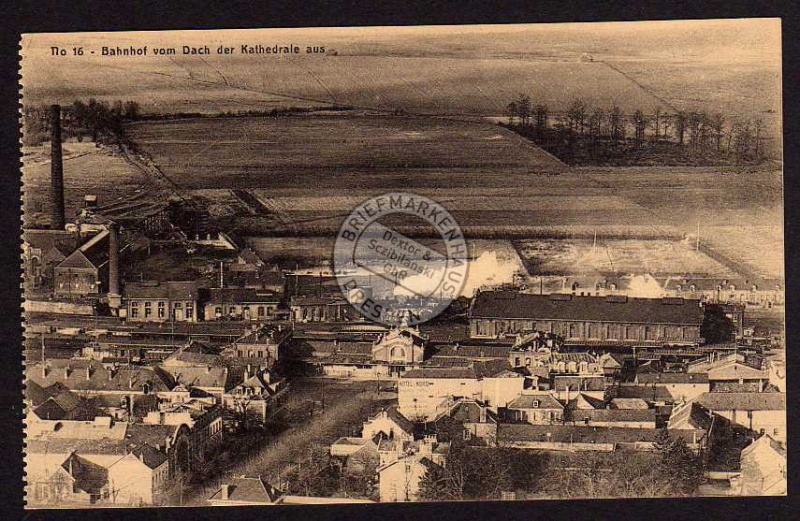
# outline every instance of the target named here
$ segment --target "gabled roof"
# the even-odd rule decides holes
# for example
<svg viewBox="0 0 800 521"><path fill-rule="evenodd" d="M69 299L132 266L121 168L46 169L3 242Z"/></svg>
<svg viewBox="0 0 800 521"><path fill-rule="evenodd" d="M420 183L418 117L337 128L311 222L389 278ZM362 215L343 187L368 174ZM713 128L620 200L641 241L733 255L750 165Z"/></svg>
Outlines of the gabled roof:
<svg viewBox="0 0 800 521"><path fill-rule="evenodd" d="M78 248L79 242L76 234L62 230L36 230L28 229L23 232L23 240L32 248L41 249L44 253L51 248L55 248L60 252L66 255Z"/></svg>
<svg viewBox="0 0 800 521"><path fill-rule="evenodd" d="M427 341L426 337L422 336L419 330L410 327L400 326L400 327L392 329L378 339L375 343L376 345L396 339L401 338L409 341L413 346L424 347Z"/></svg>
<svg viewBox="0 0 800 521"><path fill-rule="evenodd" d="M108 473L107 469L76 454L72 453L60 466L74 479L74 486L78 489L90 494L99 494L108 481Z"/></svg>
<svg viewBox="0 0 800 521"><path fill-rule="evenodd" d="M31 401L34 406L38 406L44 403L50 398L69 391L69 388L60 382L56 382L46 387L42 387L37 383L29 378L25 383L26 389L25 391L26 399Z"/></svg>
<svg viewBox="0 0 800 521"><path fill-rule="evenodd" d="M392 405L385 410L387 417L393 421L401 430L408 434L413 434L414 430L414 424L407 418L399 412L397 405Z"/></svg>
<svg viewBox="0 0 800 521"><path fill-rule="evenodd" d="M599 409L604 407L604 401L582 393L578 393L575 397L570 399L565 408L568 410L592 410Z"/></svg>
<svg viewBox="0 0 800 521"><path fill-rule="evenodd" d="M50 398L32 411L38 418L45 420L59 420L67 418L69 411L62 407L51 398Z"/></svg>
<svg viewBox="0 0 800 521"><path fill-rule="evenodd" d="M507 409L552 409L563 410L564 408L561 403L548 393L539 393L535 394L523 394L519 396L507 405Z"/></svg>
<svg viewBox="0 0 800 521"><path fill-rule="evenodd" d="M600 356L598 360L601 364L603 368L621 368L624 364L624 356L619 354L607 352Z"/></svg>
<svg viewBox="0 0 800 521"><path fill-rule="evenodd" d="M228 496L227 501L236 502L247 502L256 504L275 503L284 493L266 482L259 477L235 477L228 486ZM222 489L215 492L209 499L211 501L224 501L222 497Z"/></svg>
<svg viewBox="0 0 800 521"><path fill-rule="evenodd" d="M450 417L462 423L466 422L477 423L481 423L481 409L485 414L483 422L490 423L497 423L497 417L485 404L481 404L474 400L461 398L455 403L446 414Z"/></svg>
<svg viewBox="0 0 800 521"><path fill-rule="evenodd" d="M763 450L768 450L774 452L781 457L785 459L787 456L786 448L768 434L764 434L750 444L741 451L741 458L745 458L751 454Z"/></svg>
<svg viewBox="0 0 800 521"><path fill-rule="evenodd" d="M57 382L61 383L69 389L75 391L113 391L128 390L141 391L148 385L151 392L164 392L172 389L175 383L168 373L157 367L127 365L116 369L105 368L99 361L82 359L50 359L45 362L47 369L47 375L42 375L42 362L27 362L26 373L29 379L34 381L41 386L47 386Z"/></svg>
<svg viewBox="0 0 800 521"><path fill-rule="evenodd" d="M707 392L700 395L696 400L696 402L713 411L741 410L762 411L778 411L786 409L786 393L756 392L726 393L722 392Z"/></svg>
<svg viewBox="0 0 800 521"><path fill-rule="evenodd" d="M713 417L712 413L705 407L694 401L674 407L670 416L668 426L669 430L702 430L707 431L711 428Z"/></svg>
<svg viewBox="0 0 800 521"><path fill-rule="evenodd" d="M732 360L711 368L707 372L708 380L727 380L750 379L768 379L768 371L755 368L749 365Z"/></svg>
<svg viewBox="0 0 800 521"><path fill-rule="evenodd" d="M142 444L131 451L131 455L141 461L145 465L151 469L156 469L168 460L168 456L163 452L147 444Z"/></svg>
<svg viewBox="0 0 800 521"><path fill-rule="evenodd" d="M637 298L611 299L604 297L561 295L544 295L526 294L510 291L485 291L476 296L470 311L470 318L541 319L618 322L622 323L700 325L703 321L704 312L698 300Z"/></svg>
<svg viewBox="0 0 800 521"><path fill-rule="evenodd" d="M93 264L81 250L75 250L60 263L57 266L58 269L96 269L100 266Z"/></svg>
<svg viewBox="0 0 800 521"><path fill-rule="evenodd" d="M240 259L247 264L259 265L257 266L263 265L263 261L250 247L245 247L239 252L238 257Z"/></svg>

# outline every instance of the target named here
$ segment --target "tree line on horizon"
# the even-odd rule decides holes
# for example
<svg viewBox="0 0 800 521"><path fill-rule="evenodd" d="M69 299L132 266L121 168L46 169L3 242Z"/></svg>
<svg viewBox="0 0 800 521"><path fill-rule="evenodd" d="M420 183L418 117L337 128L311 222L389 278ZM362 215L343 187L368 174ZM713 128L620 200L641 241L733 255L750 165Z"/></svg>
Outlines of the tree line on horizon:
<svg viewBox="0 0 800 521"><path fill-rule="evenodd" d="M766 157L765 142L769 139L764 121L759 118L753 120L733 118L718 112L694 111L667 112L658 107L648 113L638 108L631 114L627 114L615 103L609 107L591 106L585 99L575 98L564 112L554 113L546 104L536 103L527 95L522 94L506 105L505 115L508 119L507 127L529 139L565 161L587 164L643 161L665 162L686 162L716 164L754 164L762 162Z"/></svg>
<svg viewBox="0 0 800 521"><path fill-rule="evenodd" d="M87 138L94 142L110 136L120 136L123 121L141 119L141 112L140 105L134 101L115 100L112 104L91 98L85 103L79 99L72 103L61 107L62 139L75 139L80 142ZM51 124L49 106L36 106L23 108L23 144L27 146L37 146L49 140Z"/></svg>

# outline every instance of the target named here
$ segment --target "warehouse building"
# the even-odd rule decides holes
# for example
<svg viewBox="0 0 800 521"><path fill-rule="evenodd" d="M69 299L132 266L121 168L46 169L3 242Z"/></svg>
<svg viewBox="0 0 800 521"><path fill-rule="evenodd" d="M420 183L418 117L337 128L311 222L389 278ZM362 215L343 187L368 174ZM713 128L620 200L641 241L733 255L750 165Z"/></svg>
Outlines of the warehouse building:
<svg viewBox="0 0 800 521"><path fill-rule="evenodd" d="M502 338L533 330L552 333L563 338L567 344L580 345L697 345L701 343L700 328L704 319L704 311L699 301L679 298L634 298L618 295L602 297L561 294L540 295L526 294L510 291L491 291L479 293L474 299L469 313L470 325L470 337L475 338Z"/></svg>

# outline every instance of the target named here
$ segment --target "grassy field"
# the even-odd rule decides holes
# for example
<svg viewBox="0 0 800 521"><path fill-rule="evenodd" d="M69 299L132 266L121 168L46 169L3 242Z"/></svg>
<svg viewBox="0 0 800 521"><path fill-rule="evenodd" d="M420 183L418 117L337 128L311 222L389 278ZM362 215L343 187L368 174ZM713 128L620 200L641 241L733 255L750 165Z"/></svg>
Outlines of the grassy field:
<svg viewBox="0 0 800 521"><path fill-rule="evenodd" d="M357 183L364 187L377 186L384 188L383 175L411 170L484 171L488 169L539 171L564 171L563 164L517 135L493 125L462 123L448 120L373 116L294 116L271 118L188 119L136 123L128 127L127 133L172 178L187 188L292 188L341 186L341 176L357 170L367 175ZM348 178L348 186L355 180Z"/></svg>
<svg viewBox="0 0 800 521"><path fill-rule="evenodd" d="M595 234L602 239L694 240L699 222L702 243L756 272L777 277L782 271L780 255L763 255L764 251L782 252L782 178L779 171L679 167L579 168L568 170L540 150L491 125L402 117L308 115L276 118L194 119L137 123L129 129L132 137L175 182L211 203L215 213L222 215L236 214L237 232L245 236L282 236L333 237L350 210L366 198L390 191L410 191L435 199L452 212L470 239L592 239ZM266 256L293 257L312 264L330 254L330 241L296 239L296 245L283 240L277 250L269 238L255 247ZM721 273L719 262L665 257L673 266L654 264L658 271L707 270L709 274ZM420 238L433 232L421 223L399 220L391 223L404 233ZM256 207L242 203L235 190L245 190L259 202ZM630 254L641 260L646 251ZM657 243L650 252L660 256Z"/></svg>
<svg viewBox="0 0 800 521"><path fill-rule="evenodd" d="M597 106L618 105L631 114L637 107L648 110L667 107L637 84L604 63L588 63L577 61L536 61L515 59L384 56L286 56L268 59L269 75L254 65L252 56L190 58L186 57L137 59L111 61L92 57L82 60L81 68L59 67L59 78L52 78L53 70L27 69L25 96L32 101L71 103L77 90L100 100L135 99L150 113L179 112L215 113L233 111L283 109L291 107L343 106L382 111L402 110L409 113L472 116L492 116L504 114L507 103L523 92L555 110L564 110L575 97L590 100ZM595 85L606 87L599 92Z"/></svg>
<svg viewBox="0 0 800 521"><path fill-rule="evenodd" d="M237 31L91 35L26 35L22 42L24 94L27 103L70 102L78 96L107 100L136 99L147 112L214 112L330 104L367 106L376 109L461 114L500 115L508 102L520 93L528 93L535 101L547 103L552 111L563 111L573 98L582 97L601 105L616 101L628 113L637 108L648 110L666 104L678 109L698 109L750 115L780 110L781 38L779 20L719 20L715 21L627 23L385 28L283 29L264 31ZM172 46L208 44L212 48L222 43L238 47L235 55L184 56L105 58L98 54L54 62L47 54L51 45L98 49L102 45ZM238 54L240 44L325 45L325 54L282 56L250 56ZM580 61L587 53L595 62Z"/></svg>

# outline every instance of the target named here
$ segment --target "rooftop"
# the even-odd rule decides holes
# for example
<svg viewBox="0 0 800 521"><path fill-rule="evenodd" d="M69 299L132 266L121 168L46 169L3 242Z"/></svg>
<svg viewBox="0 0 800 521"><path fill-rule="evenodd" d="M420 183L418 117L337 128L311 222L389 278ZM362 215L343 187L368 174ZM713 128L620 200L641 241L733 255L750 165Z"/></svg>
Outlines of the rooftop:
<svg viewBox="0 0 800 521"><path fill-rule="evenodd" d="M704 313L699 300L634 298L621 298L563 295L544 295L526 294L510 291L489 291L480 293L475 297L470 313L470 318L533 319L544 319L652 324L675 324L699 326L703 321Z"/></svg>
<svg viewBox="0 0 800 521"><path fill-rule="evenodd" d="M736 410L769 411L786 410L786 393L756 392L748 392L734 393L720 392L716 393L709 392L699 395L696 402L713 411Z"/></svg>
<svg viewBox="0 0 800 521"><path fill-rule="evenodd" d="M554 409L563 410L564 406L550 394L546 393L538 393L534 394L523 394L519 396L507 405L507 409Z"/></svg>
<svg viewBox="0 0 800 521"><path fill-rule="evenodd" d="M261 303L270 304L275 304L281 300L281 296L271 291L261 290L250 288L209 288L209 304L229 303L246 304L257 304Z"/></svg>
<svg viewBox="0 0 800 521"><path fill-rule="evenodd" d="M676 372L664 373L657 372L653 373L641 373L636 375L635 379L637 383L642 385L677 384L703 384L708 383L708 375L703 373L694 373Z"/></svg>
<svg viewBox="0 0 800 521"><path fill-rule="evenodd" d="M169 281L167 282L153 282L131 283L126 284L124 290L124 296L128 299L146 299L151 300L162 299L176 301L183 301L196 300L198 296L198 286L196 282L192 281Z"/></svg>
<svg viewBox="0 0 800 521"><path fill-rule="evenodd" d="M223 486L227 488L227 499L223 498L223 488L217 490L209 499L209 501L222 501L239 502L259 504L271 504L276 502L280 498L283 493L271 485L265 482L259 477L247 477L243 476L234 478L231 483Z"/></svg>
<svg viewBox="0 0 800 521"><path fill-rule="evenodd" d="M520 424L499 424L497 438L499 442L541 442L562 443L607 444L643 442L655 442L658 438L659 430L646 428L600 427L577 425L542 425Z"/></svg>
<svg viewBox="0 0 800 521"><path fill-rule="evenodd" d="M172 390L175 384L174 380L168 373L157 367L127 365L114 369L105 367L98 360L74 359L50 359L43 363L47 369L43 375L42 362L27 362L26 375L37 384L44 387L59 382L71 390L78 391L110 391L131 390L142 391L147 387L150 392L164 392Z"/></svg>

